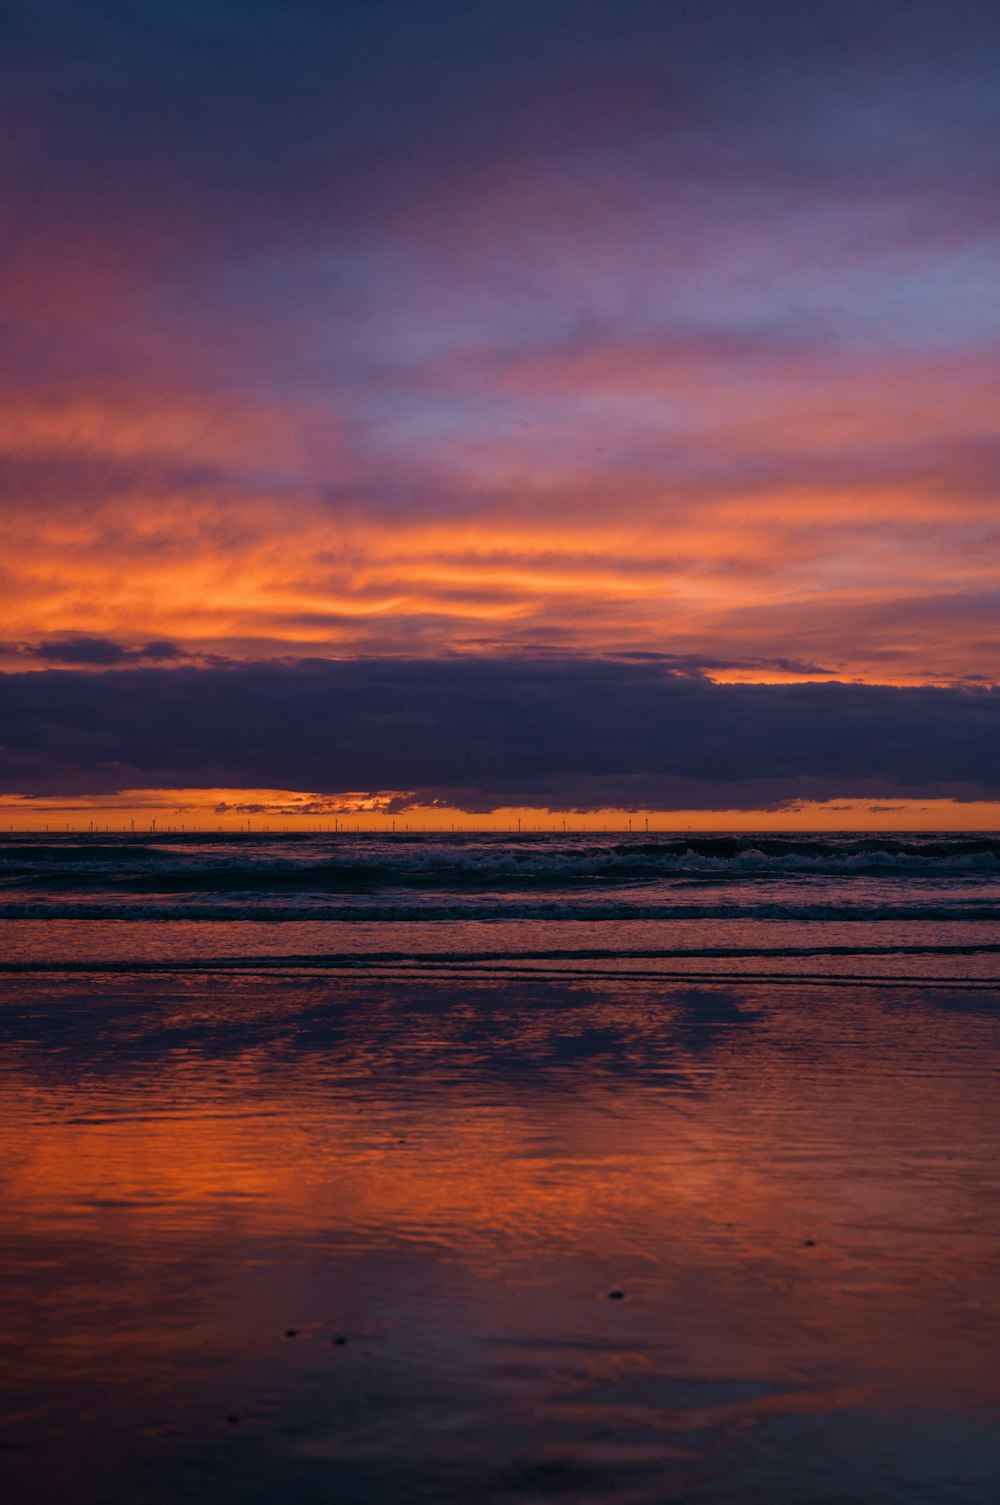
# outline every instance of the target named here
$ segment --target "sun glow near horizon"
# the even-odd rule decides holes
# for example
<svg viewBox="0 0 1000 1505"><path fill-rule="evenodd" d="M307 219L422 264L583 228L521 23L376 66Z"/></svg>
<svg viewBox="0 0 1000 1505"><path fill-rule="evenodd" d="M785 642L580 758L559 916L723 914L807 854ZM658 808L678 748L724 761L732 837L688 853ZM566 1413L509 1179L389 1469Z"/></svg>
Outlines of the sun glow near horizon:
<svg viewBox="0 0 1000 1505"><path fill-rule="evenodd" d="M514 806L476 813L452 807L409 804L399 792L370 795L316 796L288 790L144 790L114 796L68 799L32 799L0 797L0 830L50 835L107 832L168 835L172 833L332 833L380 835L474 833L571 835L575 833L680 836L688 833L851 832L1000 832L1000 801L908 800L862 800L802 801L781 809L677 810L606 808L587 811Z"/></svg>

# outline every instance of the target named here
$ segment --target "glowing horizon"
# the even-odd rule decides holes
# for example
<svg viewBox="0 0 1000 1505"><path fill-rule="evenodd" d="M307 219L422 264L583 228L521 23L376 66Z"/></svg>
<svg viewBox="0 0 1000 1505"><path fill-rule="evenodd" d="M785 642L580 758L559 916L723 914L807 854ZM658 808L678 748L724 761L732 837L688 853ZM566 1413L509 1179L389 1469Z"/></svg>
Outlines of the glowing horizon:
<svg viewBox="0 0 1000 1505"><path fill-rule="evenodd" d="M669 835L728 832L761 833L788 831L927 832L969 831L1000 832L1000 801L901 800L890 804L859 800L799 803L783 809L681 810L633 809L553 810L530 806L511 806L480 814L446 806L404 805L395 813L389 810L390 796L346 796L339 800L303 796L299 791L200 789L127 791L114 800L94 798L84 801L0 800L0 830L39 834L118 832L137 834L275 832L367 834L443 834L451 831L541 834L606 833Z"/></svg>

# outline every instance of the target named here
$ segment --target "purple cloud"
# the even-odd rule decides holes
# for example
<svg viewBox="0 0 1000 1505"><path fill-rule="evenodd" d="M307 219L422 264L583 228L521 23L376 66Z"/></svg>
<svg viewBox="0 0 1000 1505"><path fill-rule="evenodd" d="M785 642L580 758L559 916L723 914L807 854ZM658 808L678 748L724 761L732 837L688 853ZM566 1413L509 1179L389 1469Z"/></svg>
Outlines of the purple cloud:
<svg viewBox="0 0 1000 1505"><path fill-rule="evenodd" d="M0 790L29 795L113 792L128 788L283 788L317 794L398 792L405 802L444 802L473 812L524 804L560 809L631 808L759 808L802 799L1000 798L1000 690L830 684L722 685L653 663L591 660L372 660L173 669L51 670L0 676Z"/></svg>

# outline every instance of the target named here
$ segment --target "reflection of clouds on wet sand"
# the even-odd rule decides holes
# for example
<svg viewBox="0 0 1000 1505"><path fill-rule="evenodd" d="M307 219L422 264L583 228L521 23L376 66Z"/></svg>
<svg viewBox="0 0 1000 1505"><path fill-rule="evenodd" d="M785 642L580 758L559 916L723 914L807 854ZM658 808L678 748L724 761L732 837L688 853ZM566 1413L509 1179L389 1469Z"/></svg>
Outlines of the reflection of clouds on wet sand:
<svg viewBox="0 0 1000 1505"><path fill-rule="evenodd" d="M949 1449L961 1438L970 1499L986 1501L984 1417L996 1414L994 1093L995 1016L936 1008L934 994L812 989L388 980L233 979L96 983L85 1004L75 982L6 981L3 1107L11 1148L4 1174L5 1335L22 1404L2 1425L27 1500L43 1499L60 1469L80 1468L112 1498L141 1472L194 1500L276 1500L290 1486L298 1498L450 1497L543 1498L561 1489L601 1501L662 1499L664 1491L736 1501L751 1487L824 1502L830 1477L862 1499L879 1466L906 1488L950 1489Z"/></svg>

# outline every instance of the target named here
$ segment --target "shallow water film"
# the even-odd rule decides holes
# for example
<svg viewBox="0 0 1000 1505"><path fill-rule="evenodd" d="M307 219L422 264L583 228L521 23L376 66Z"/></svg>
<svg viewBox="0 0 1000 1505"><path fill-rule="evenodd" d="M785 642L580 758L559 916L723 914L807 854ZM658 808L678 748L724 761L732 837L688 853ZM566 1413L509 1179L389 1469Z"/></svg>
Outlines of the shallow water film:
<svg viewBox="0 0 1000 1505"><path fill-rule="evenodd" d="M711 946L719 917L545 921L545 935L457 914L423 924L421 945L404 943L421 922L371 917L395 898L354 889L383 942L323 943L321 920L275 927L312 940L260 946L262 920L123 918L8 919L0 988L0 1069L5 1145L0 1176L0 1476L6 1500L104 1505L399 1501L582 1502L992 1502L1000 1479L1000 1176L996 1155L1000 1042L994 925L959 870L965 912L927 920L862 918L863 906L931 902L917 893L857 890L810 894L809 904L855 905L824 952L813 914L744 918ZM634 908L675 903L661 881L629 875ZM597 903L562 886L552 903Z"/></svg>

